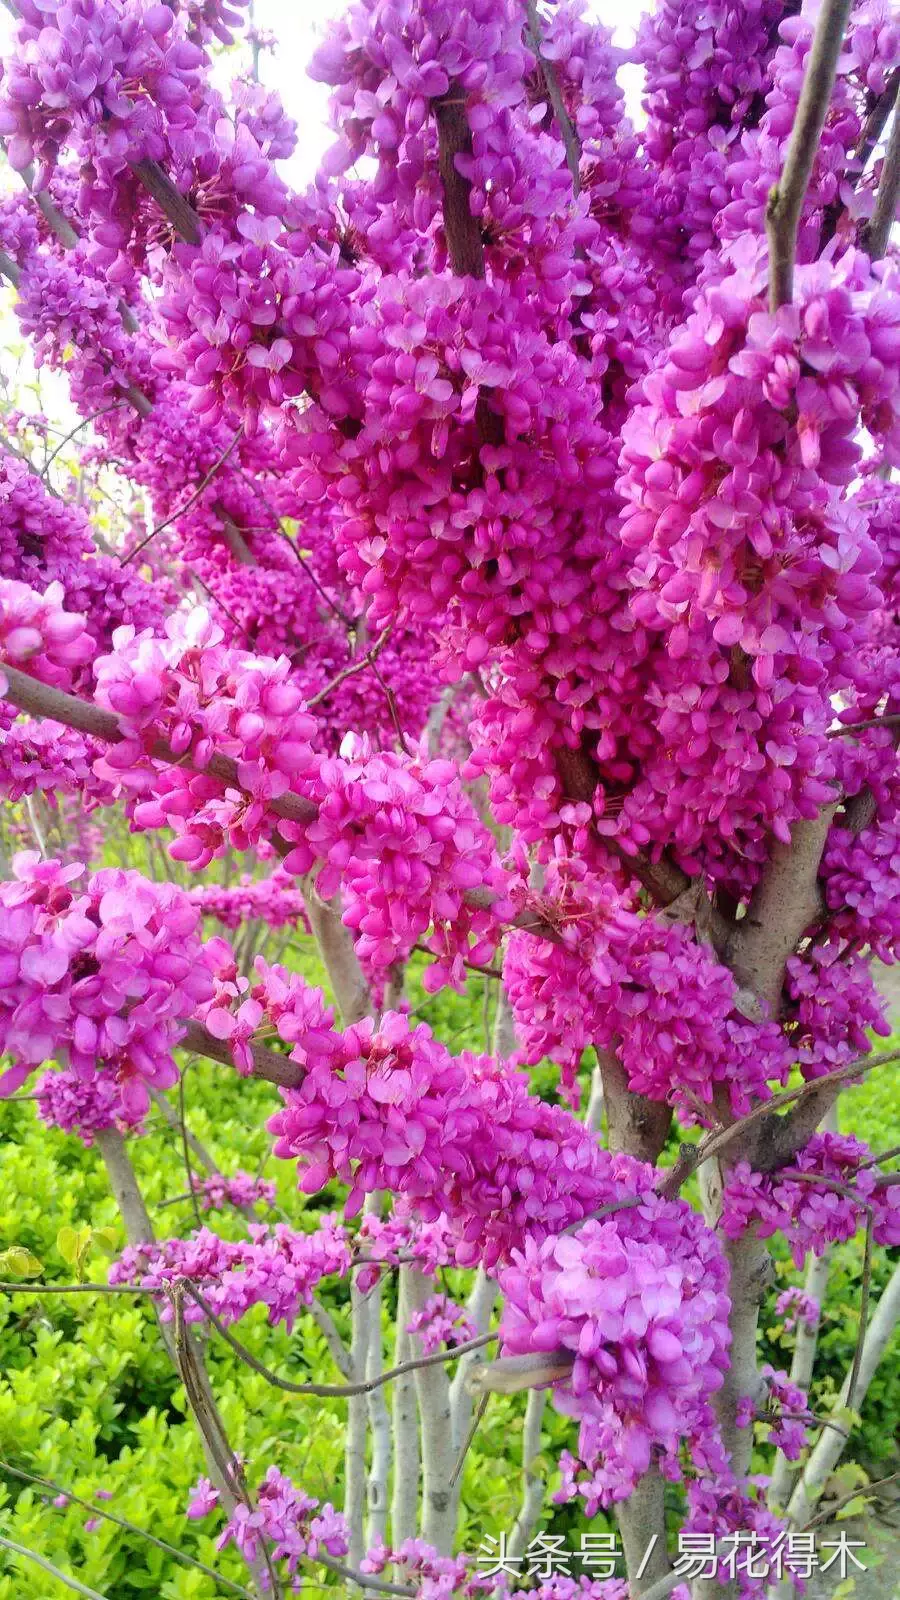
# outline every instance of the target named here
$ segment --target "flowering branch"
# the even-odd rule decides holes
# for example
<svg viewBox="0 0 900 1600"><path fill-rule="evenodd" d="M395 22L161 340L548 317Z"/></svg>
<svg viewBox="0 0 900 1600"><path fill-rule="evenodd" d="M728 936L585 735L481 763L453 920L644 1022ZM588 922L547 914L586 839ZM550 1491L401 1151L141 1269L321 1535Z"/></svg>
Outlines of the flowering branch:
<svg viewBox="0 0 900 1600"><path fill-rule="evenodd" d="M760 1127L752 1153L746 1157L757 1171L771 1172L785 1165L807 1141L832 1103L842 1084L875 1068L900 1060L899 1050L859 1058L830 1073L809 1081L759 1104L743 1117L725 1127L713 1130L696 1146L683 1146L677 1160L659 1192L666 1197L674 1196L691 1173L754 1126ZM783 1108L796 1102L798 1108L792 1116L782 1119L775 1114ZM798 1115L802 1107L808 1111L805 1117Z"/></svg>
<svg viewBox="0 0 900 1600"><path fill-rule="evenodd" d="M144 160L132 163L132 171L171 223L178 237L189 245L198 246L202 239L203 227L200 217L188 201L177 189L159 163L153 160Z"/></svg>
<svg viewBox="0 0 900 1600"><path fill-rule="evenodd" d="M86 700L43 683L9 664L4 663L3 674L7 681L5 698L27 714L60 723L109 743L120 743L124 736L117 716ZM267 809L285 819L307 824L317 819L318 809L314 802L290 793L267 800ZM561 943L560 933L545 919L527 910L512 916L508 926L520 928L552 943ZM214 753L202 770L231 788L242 791L237 761ZM193 770L184 756L176 755L167 743L161 740L154 743L149 753L151 758ZM489 909L495 898L490 889L476 888L466 892L465 901L475 909ZM271 1080L277 1082L289 1081L279 1077Z"/></svg>
<svg viewBox="0 0 900 1600"><path fill-rule="evenodd" d="M470 276L480 280L485 278L484 252L479 221L473 216L470 205L471 182L458 171L456 156L472 154L471 134L466 116L464 92L452 82L449 89L431 103L438 129L439 153L439 168L443 192L444 227L452 270L457 276Z"/></svg>

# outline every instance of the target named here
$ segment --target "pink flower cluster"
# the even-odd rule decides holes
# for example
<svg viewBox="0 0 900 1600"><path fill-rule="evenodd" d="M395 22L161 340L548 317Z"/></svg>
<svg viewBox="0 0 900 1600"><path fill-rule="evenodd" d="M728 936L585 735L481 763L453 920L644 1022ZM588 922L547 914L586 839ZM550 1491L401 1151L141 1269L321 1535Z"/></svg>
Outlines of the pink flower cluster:
<svg viewBox="0 0 900 1600"><path fill-rule="evenodd" d="M113 629L127 622L142 626L159 626L169 591L165 584L151 585L112 556L98 554L93 548L91 526L83 509L50 493L38 474L22 460L4 451L0 456L0 582L11 578L35 591L31 602L19 591L17 605L41 613L41 593L52 583L54 614L59 605L74 616L55 620L56 628L69 630L73 641L79 631L84 635L83 654L73 656L61 685L80 690L91 680L87 665L92 653L88 648L91 638L97 648L109 649ZM13 604L11 589L7 603Z"/></svg>
<svg viewBox="0 0 900 1600"><path fill-rule="evenodd" d="M775 1304L776 1314L783 1317L785 1331L789 1332L795 1330L801 1322L810 1330L814 1330L819 1320L821 1309L819 1302L812 1296L795 1286L783 1291L778 1297Z"/></svg>
<svg viewBox="0 0 900 1600"><path fill-rule="evenodd" d="M356 931L360 958L377 970L391 966L434 926L429 945L437 958L426 979L433 988L446 981L462 986L465 958L486 961L495 949L503 920L511 910L493 836L479 818L452 763L391 754L367 756L356 742L344 758L323 758L313 751L316 723L306 712L288 663L228 648L203 608L169 619L163 638L125 627L114 634L114 652L95 662L98 704L117 714L125 737L94 764L97 776L124 789L137 828L171 827L177 835L169 853L198 871L229 846L244 850L269 838L275 826L294 845L285 862L286 870L303 875L321 862L317 891L328 898L343 880L346 924ZM309 823L282 819L271 807L289 793L300 795L310 815ZM240 792L212 774L217 755L236 761ZM191 769L170 762L153 767L153 752L161 743L177 757L191 756ZM472 904L466 894L477 886L485 901Z"/></svg>
<svg viewBox="0 0 900 1600"><path fill-rule="evenodd" d="M276 1194L276 1184L272 1181L254 1177L250 1174L239 1170L230 1177L215 1172L204 1178L194 1177L193 1186L202 1211L221 1210L228 1206L247 1211L257 1204L274 1205Z"/></svg>
<svg viewBox="0 0 900 1600"><path fill-rule="evenodd" d="M0 1081L0 1093L14 1093L40 1063L56 1057L78 1078L91 1080L106 1073L117 1087L121 1117L136 1122L149 1105L148 1088L167 1089L178 1079L171 1053L185 1021L212 992L212 979L197 932L199 917L181 890L169 883L153 884L134 871L104 870L89 878L79 894L73 884L84 872L83 866L43 860L35 853L22 853L13 859L14 880L0 884L0 974L0 1048L14 1059Z"/></svg>
<svg viewBox="0 0 900 1600"><path fill-rule="evenodd" d="M647 831L694 851L711 827L755 852L767 828L786 840L791 819L811 815L828 799L829 747L825 736L836 688L850 679L853 657L881 600L876 584L878 557L859 512L835 492L849 481L860 452L855 437L861 424L878 434L889 457L900 447L896 352L900 335L900 303L894 269L850 251L838 263L798 269L794 304L773 315L765 308L765 257L749 240L735 271L696 295L693 313L672 339L623 430L621 491L627 503L621 539L633 553L631 613L665 648L654 656L655 683L646 688L657 709L658 750L641 738L642 772L613 827L617 838L645 845ZM671 750L680 749L680 774L672 773Z"/></svg>
<svg viewBox="0 0 900 1600"><path fill-rule="evenodd" d="M750 1021L741 1011L743 1001L733 975L705 944L698 944L689 926L634 912L608 885L603 897L586 895L572 879L569 862L548 871L546 890L535 902L563 936L556 945L519 931L510 936L504 968L504 980L525 1058L534 1064L547 1055L561 1065L564 1090L577 1094L576 1076L585 1047L592 1045L613 1051L624 1066L631 1091L675 1103L687 1121L697 1116L697 1101L710 1105L716 1084L727 1086L735 1114L745 1114L755 1097L768 1097L771 1083L785 1082L794 1056L778 1023ZM819 1035L811 1030L811 1053Z"/></svg>
<svg viewBox="0 0 900 1600"><path fill-rule="evenodd" d="M265 1550L270 1560L285 1562L288 1574L295 1577L301 1560L315 1560L321 1550L334 1559L346 1555L350 1543L345 1518L328 1503L323 1504L300 1490L273 1464L257 1489L254 1504L239 1502L234 1508L216 1544L219 1550L234 1542L249 1565L258 1567ZM207 1478L201 1478L193 1490L187 1516L196 1519L206 1516L218 1502L218 1492ZM271 1578L263 1566L262 1587L270 1586ZM291 1587L299 1589L302 1582L298 1576Z"/></svg>
<svg viewBox="0 0 900 1600"><path fill-rule="evenodd" d="M808 1251L820 1256L830 1245L853 1237L872 1212L874 1241L891 1247L900 1244L900 1186L887 1184L868 1147L854 1137L825 1132L815 1134L789 1167L767 1174L753 1171L746 1161L734 1165L724 1189L721 1226L728 1238L735 1238L754 1225L762 1239L780 1231L789 1243L795 1264L801 1266Z"/></svg>
<svg viewBox="0 0 900 1600"><path fill-rule="evenodd" d="M356 932L358 957L369 967L382 971L408 956L415 944L436 924L427 944L437 957L424 974L425 986L433 991L446 982L461 990L465 982L464 958L487 963L497 947L501 919L512 910L504 894L507 884L490 830L481 822L452 762L409 758L388 753L368 757L361 751L321 763L318 777L322 798L316 820L304 830L302 844L285 859L286 869L306 873L317 859L323 863L317 877L317 892L326 899L342 888L344 906L343 921ZM478 888L494 901L485 908L469 904L466 892Z"/></svg>
<svg viewBox="0 0 900 1600"><path fill-rule="evenodd" d="M112 799L110 787L96 779L92 768L100 753L100 748L95 741L73 729L48 721L39 721L33 718L10 721L15 711L0 704L0 790L5 798L14 801L36 793L46 794L50 804L56 804L59 796L80 795L86 804L107 803Z"/></svg>
<svg viewBox="0 0 900 1600"><path fill-rule="evenodd" d="M477 1330L462 1308L443 1293L436 1293L428 1298L423 1307L414 1314L407 1325L407 1332L420 1335L423 1353L427 1354L435 1352L442 1344L448 1347L463 1343L476 1336Z"/></svg>
<svg viewBox="0 0 900 1600"><path fill-rule="evenodd" d="M87 631L85 617L65 611L63 589L60 583L50 583L42 595L16 580L0 579L0 695L8 686L2 675L2 666L5 662L54 687L69 688L74 672L94 657L95 645Z"/></svg>
<svg viewBox="0 0 900 1600"><path fill-rule="evenodd" d="M809 1409L806 1391L790 1381L788 1374L765 1363L761 1370L767 1385L766 1420L771 1420L769 1442L781 1450L788 1460L797 1460L807 1442L807 1431L814 1419Z"/></svg>
<svg viewBox="0 0 900 1600"><path fill-rule="evenodd" d="M421 1538L411 1538L402 1542L396 1550L381 1542L368 1551L360 1563L360 1571L374 1575L381 1574L390 1566L397 1568L405 1579L414 1583L417 1600L447 1600L462 1592L468 1596L477 1586L468 1587L469 1565L464 1555L454 1557L442 1555ZM485 1585L483 1581L477 1587L480 1591Z"/></svg>
<svg viewBox="0 0 900 1600"><path fill-rule="evenodd" d="M359 1210L366 1194L383 1188L403 1197L427 1220L448 1216L456 1235L456 1259L461 1264L494 1264L526 1234L552 1234L600 1204L650 1188L650 1169L600 1150L592 1134L561 1108L549 1106L530 1094L526 1078L489 1057L452 1057L425 1025L411 1026L408 1018L388 1011L376 1026L370 1018L338 1035L326 1033L327 1017L317 992L306 990L308 1021L296 1015L272 1019L292 1045L291 1057L306 1069L301 1085L282 1091L286 1106L270 1120L277 1156L301 1160L300 1186L312 1194L334 1177L350 1185L347 1214Z"/></svg>
<svg viewBox="0 0 900 1600"><path fill-rule="evenodd" d="M658 1449L674 1468L682 1442L716 1435L710 1397L721 1386L728 1363L729 1330L728 1269L717 1239L688 1205L651 1196L605 1220L588 1219L575 1229L542 1239L527 1239L497 1276L506 1299L501 1329L505 1353L570 1351L575 1359L571 1377L554 1385L554 1404L580 1419L579 1454L587 1475L576 1482L592 1516L595 1506L628 1496Z"/></svg>
<svg viewBox="0 0 900 1600"><path fill-rule="evenodd" d="M45 1072L36 1084L37 1115L47 1125L78 1136L87 1147L91 1146L95 1132L114 1127L129 1128L140 1124L142 1112L136 1112L125 1104L121 1086L114 1077L101 1071L88 1078L70 1066Z"/></svg>
<svg viewBox="0 0 900 1600"><path fill-rule="evenodd" d="M508 1566L503 1574L473 1570L472 1560L464 1555L453 1557L443 1556L421 1538L406 1539L397 1550L381 1542L368 1550L361 1562L361 1572L380 1575L392 1566L407 1582L415 1585L414 1592L418 1600L454 1600L455 1596L473 1597L492 1594L499 1600L628 1600L627 1583L619 1579L606 1580L576 1579L558 1574L536 1583L527 1590L509 1591L507 1575L512 1568ZM674 1600L686 1600L680 1588L674 1593Z"/></svg>
<svg viewBox="0 0 900 1600"><path fill-rule="evenodd" d="M240 927L243 922L259 919L271 927L306 925L306 914L302 894L297 888L293 877L279 866L270 876L257 880L244 873L237 884L220 885L213 883L204 883L187 891L192 902L204 915L212 918L232 930Z"/></svg>
<svg viewBox="0 0 900 1600"><path fill-rule="evenodd" d="M271 1324L284 1322L290 1331L302 1307L311 1303L315 1288L324 1276L347 1274L351 1261L351 1240L346 1228L334 1217L324 1217L315 1231L306 1235L280 1223L271 1229L261 1224L250 1224L248 1240L225 1241L205 1227L186 1240L178 1238L125 1249L110 1271L110 1283L137 1283L148 1290L163 1290L166 1285L182 1282L194 1284L214 1313L228 1325L239 1320L255 1304L264 1304ZM202 1321L206 1313L187 1295L183 1304L186 1321ZM162 1318L172 1320L171 1303L162 1298Z"/></svg>
<svg viewBox="0 0 900 1600"><path fill-rule="evenodd" d="M309 740L315 724L303 711L299 690L289 681L289 664L222 648L222 634L201 607L187 616L169 618L164 638L125 627L113 635L114 654L100 657L95 664L98 703L117 714L126 738L108 751L97 767L101 775L141 794L149 789L153 797L135 805L135 821L142 827L172 826L178 834L170 853L199 871L230 842L237 848L246 848L266 830L266 803L283 795L316 765ZM239 762L239 778L246 793L241 794L202 774L214 753L229 756ZM194 772L170 764L152 781L145 759L162 737L177 758L190 754Z"/></svg>

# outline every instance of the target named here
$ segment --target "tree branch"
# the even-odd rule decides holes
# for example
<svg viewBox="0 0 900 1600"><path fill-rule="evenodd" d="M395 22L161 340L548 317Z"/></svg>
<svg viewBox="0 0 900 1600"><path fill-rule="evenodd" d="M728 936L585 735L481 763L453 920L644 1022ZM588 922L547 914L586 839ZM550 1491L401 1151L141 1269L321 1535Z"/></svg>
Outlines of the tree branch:
<svg viewBox="0 0 900 1600"><path fill-rule="evenodd" d="M860 243L874 261L883 257L888 246L891 229L895 221L900 193L900 90L898 90L891 132L883 165L873 215L861 231Z"/></svg>
<svg viewBox="0 0 900 1600"><path fill-rule="evenodd" d="M457 170L456 159L458 155L472 155L472 141L465 108L465 93L459 85L451 83L447 91L432 102L438 130L438 162L443 194L444 228L452 271L458 276L470 276L483 281L485 274L484 251L478 219L473 216L470 205L471 182Z"/></svg>
<svg viewBox="0 0 900 1600"><path fill-rule="evenodd" d="M88 1587L73 1577L65 1573L46 1558L27 1547L4 1536L0 1536L0 1546L35 1563L65 1586L90 1600L107 1600L97 1591Z"/></svg>
<svg viewBox="0 0 900 1600"><path fill-rule="evenodd" d="M572 180L573 192L576 198L581 190L580 171L581 144L565 105L555 65L546 59L541 51L542 31L536 0L526 0L529 41L534 52L559 129L566 155L566 160Z"/></svg>
<svg viewBox="0 0 900 1600"><path fill-rule="evenodd" d="M846 1445L846 1435L832 1428L826 1428L812 1452L787 1508L787 1519L790 1525L803 1527L808 1524L811 1509L821 1495L827 1481ZM862 1400L900 1316L900 1265L898 1263L881 1297L867 1332L855 1378L857 1404ZM853 1373L848 1373L834 1409L835 1413L847 1408Z"/></svg>
<svg viewBox="0 0 900 1600"><path fill-rule="evenodd" d="M185 514L198 499L221 468L225 464L241 437L243 431L242 427L238 427L225 449L211 466L199 484L183 503L152 529L150 533L129 552L121 557L120 564L124 566L132 561L160 533Z"/></svg>
<svg viewBox="0 0 900 1600"><path fill-rule="evenodd" d="M443 1351L414 1359L382 1372L378 1376L340 1384L326 1384L311 1382L296 1382L280 1377L255 1356L232 1334L191 1281L186 1279L180 1281L186 1294L198 1304L216 1331L243 1362L272 1386L288 1393L318 1397L350 1398L367 1395L396 1378L419 1369L443 1364L497 1339L500 1334L491 1332Z"/></svg>
<svg viewBox="0 0 900 1600"><path fill-rule="evenodd" d="M824 0L817 24L781 179L770 193L766 211L766 221L769 246L769 273L770 307L774 311L791 302L798 230L805 198L830 102L839 57L852 0Z"/></svg>
<svg viewBox="0 0 900 1600"><path fill-rule="evenodd" d="M176 1559L202 1572L224 1588L246 1600L256 1600L250 1590L219 1573L195 1557L163 1540L131 1521L107 1510L101 1504L86 1500L58 1483L17 1468L0 1458L0 1471L24 1482L38 1486L54 1494L62 1494L69 1500L89 1511L93 1516L97 1516L139 1536Z"/></svg>
<svg viewBox="0 0 900 1600"><path fill-rule="evenodd" d="M149 160L131 163L132 171L171 223L178 237L189 245L199 246L203 235L203 227L200 217L188 201L177 189L158 162Z"/></svg>
<svg viewBox="0 0 900 1600"><path fill-rule="evenodd" d="M746 1115L725 1127L713 1130L696 1147L683 1146L676 1163L661 1186L660 1193L669 1199L677 1193L687 1176L753 1127L760 1124L754 1144L744 1154L755 1171L770 1172L782 1167L803 1147L830 1107L843 1084L871 1070L900 1060L899 1050L859 1058L843 1067L758 1104ZM777 1114L782 1108L797 1102L794 1115L782 1118Z"/></svg>

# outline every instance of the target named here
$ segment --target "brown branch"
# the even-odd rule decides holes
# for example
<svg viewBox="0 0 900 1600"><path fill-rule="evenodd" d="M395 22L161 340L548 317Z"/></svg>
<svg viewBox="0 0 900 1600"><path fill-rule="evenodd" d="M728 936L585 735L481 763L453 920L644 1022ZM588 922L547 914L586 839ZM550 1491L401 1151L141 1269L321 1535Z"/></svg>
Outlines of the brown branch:
<svg viewBox="0 0 900 1600"><path fill-rule="evenodd" d="M367 668L372 666L389 638L393 628L393 623L388 623L368 651L342 670L321 690L307 702L307 710L312 710L328 697L338 686L352 676Z"/></svg>
<svg viewBox="0 0 900 1600"><path fill-rule="evenodd" d="M823 1512L819 1513L805 1524L801 1531L805 1532L834 1518L840 1510L858 1497L870 1495L876 1490L896 1481L900 1476L900 1472L895 1472L879 1480L859 1486Z"/></svg>
<svg viewBox="0 0 900 1600"><path fill-rule="evenodd" d="M867 117L853 160L853 165L863 174L870 159L878 144L900 91L900 69L896 69L891 75L883 92L875 101Z"/></svg>
<svg viewBox="0 0 900 1600"><path fill-rule="evenodd" d="M485 274L484 250L479 221L472 213L470 204L471 182L459 172L456 163L458 156L472 154L471 133L466 116L464 92L458 84L451 83L447 91L432 102L438 130L438 162L443 195L444 228L452 271L458 276L470 276L483 281Z"/></svg>
<svg viewBox="0 0 900 1600"><path fill-rule="evenodd" d="M162 167L156 161L145 160L131 163L132 171L172 224L177 236L189 245L199 246L203 235L203 227L200 217L188 201L176 188Z"/></svg>
<svg viewBox="0 0 900 1600"><path fill-rule="evenodd" d="M116 713L108 712L90 702L51 687L4 663L2 669L8 685L5 698L25 713L61 723L112 744L121 743L124 736ZM177 756L164 741L156 741L149 752L151 758L209 774L233 789L241 791L237 763L226 756L214 755L203 769L194 769L184 757ZM266 803L273 813L293 821L308 823L318 817L318 809L312 802L295 795L288 794Z"/></svg>
<svg viewBox="0 0 900 1600"><path fill-rule="evenodd" d="M900 713L892 713L878 716L857 722L845 724L830 730L828 734L829 738L839 737L844 734L861 732L882 727L892 727L900 725Z"/></svg>
<svg viewBox="0 0 900 1600"><path fill-rule="evenodd" d="M312 567L302 554L284 526L283 520L258 484L238 465L236 469L242 480L254 496L265 508L275 523L278 536L284 541L297 561L332 614L348 629L352 623L352 618L335 603L319 580Z"/></svg>
<svg viewBox="0 0 900 1600"><path fill-rule="evenodd" d="M410 1600L415 1600L416 1591L410 1588L390 1583L356 1571L340 1562L319 1552L315 1557L307 1557L308 1560L324 1567L364 1590L396 1596L410 1597Z"/></svg>
<svg viewBox="0 0 900 1600"><path fill-rule="evenodd" d="M770 192L766 210L766 222L769 247L769 277L770 307L774 311L791 302L798 231L804 202L830 102L839 58L852 0L824 0L817 24L781 178Z"/></svg>
<svg viewBox="0 0 900 1600"><path fill-rule="evenodd" d="M114 402L105 406L79 421L61 440L44 463L39 475L41 479L46 481L46 475L51 464L65 447L82 429L103 416L122 408L122 402Z"/></svg>
<svg viewBox="0 0 900 1600"><path fill-rule="evenodd" d="M555 65L544 57L541 50L542 30L536 0L526 0L527 30L531 47L534 52L559 129L566 155L566 160L572 180L573 192L576 198L581 190L580 170L581 144L566 107Z"/></svg>
<svg viewBox="0 0 900 1600"><path fill-rule="evenodd" d="M227 511L221 502L217 500L213 505L213 509L220 521L222 528L223 541L234 559L239 565L250 566L258 565L256 558L247 543L241 530Z"/></svg>
<svg viewBox="0 0 900 1600"><path fill-rule="evenodd" d="M892 128L884 160L873 215L861 230L860 243L874 261L885 255L900 199L900 89L898 89Z"/></svg>
<svg viewBox="0 0 900 1600"><path fill-rule="evenodd" d="M244 1344L234 1336L212 1309L202 1295L189 1280L182 1280L182 1288L201 1308L212 1325L241 1361L273 1387L288 1393L317 1397L348 1398L369 1394L391 1381L418 1369L445 1364L499 1339L499 1332L489 1332L443 1351L411 1360L369 1379L343 1384L299 1383L280 1377L250 1352Z"/></svg>

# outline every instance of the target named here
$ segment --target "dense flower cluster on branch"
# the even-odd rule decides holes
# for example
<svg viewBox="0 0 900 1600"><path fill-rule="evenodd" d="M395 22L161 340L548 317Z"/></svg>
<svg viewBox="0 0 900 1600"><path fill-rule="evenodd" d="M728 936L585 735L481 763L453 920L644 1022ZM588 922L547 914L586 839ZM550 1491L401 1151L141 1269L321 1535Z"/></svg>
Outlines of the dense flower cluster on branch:
<svg viewBox="0 0 900 1600"><path fill-rule="evenodd" d="M891 1246L900 1245L900 1186L886 1184L868 1147L853 1137L826 1132L815 1134L789 1168L767 1175L752 1172L746 1163L737 1163L725 1188L722 1226L728 1236L737 1237L750 1225L755 1225L763 1238L780 1231L789 1241L795 1263L800 1266L808 1251L820 1256L831 1244L854 1236L871 1211L874 1241Z"/></svg>
<svg viewBox="0 0 900 1600"><path fill-rule="evenodd" d="M15 880L0 885L3 994L0 1003L0 1047L14 1059L0 1081L4 1095L18 1089L34 1069L49 1058L65 1061L76 1080L106 1075L119 1087L121 1116L134 1121L148 1108L148 1087L169 1088L178 1078L171 1051L183 1032L182 1024L213 991L213 979L197 935L199 917L183 892L170 884L152 884L137 873L106 869L78 885L84 869L26 853L15 858ZM75 1105L63 1110L57 1093L47 1101L72 1123L78 1115ZM96 1127L97 1101L92 1095L91 1123Z"/></svg>

